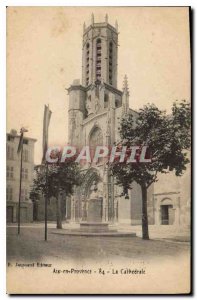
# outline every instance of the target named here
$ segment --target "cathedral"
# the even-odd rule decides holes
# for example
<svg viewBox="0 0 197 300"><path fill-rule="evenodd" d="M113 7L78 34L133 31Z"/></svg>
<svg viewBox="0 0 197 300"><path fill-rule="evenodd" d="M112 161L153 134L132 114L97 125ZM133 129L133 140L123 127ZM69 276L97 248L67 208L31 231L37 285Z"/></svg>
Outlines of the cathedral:
<svg viewBox="0 0 197 300"><path fill-rule="evenodd" d="M126 75L123 80L123 86L121 90L117 88L118 43L118 25L116 21L115 26L109 25L107 14L103 23L94 23L94 17L92 14L91 23L88 27L84 24L83 31L82 64L82 80L75 79L67 90L69 103L68 116L68 144L80 150L87 145L93 153L97 146L105 146L110 150L120 139L119 132L120 122L123 115L127 113L132 114L134 121L138 116L137 112L133 110L129 107L129 89ZM81 169L83 180L80 186L75 189L74 194L70 197L62 196L62 217L66 222L80 224L98 223L103 225L108 224L114 224L123 228L122 224L129 225L137 225L141 224L142 212L142 198L140 186L136 183L132 183L132 189L125 192L121 186L117 186L116 181L110 172L107 162L104 158L99 158L98 162L84 162ZM190 222L191 202L190 183L191 173L189 164L184 174L180 177L175 176L174 172L158 175L158 181L150 186L148 190L147 208L149 225L161 226L159 225L189 226ZM54 199L51 199L48 208L48 220L56 220L56 203ZM44 219L44 201L38 201L37 214L35 220L39 221Z"/></svg>
<svg viewBox="0 0 197 300"><path fill-rule="evenodd" d="M122 91L118 89L117 84L118 48L118 22L113 26L108 23L108 17L106 14L104 22L98 23L94 22L94 14L91 18L91 23L87 28L84 23L83 32L82 61L82 82L78 79L74 80L68 89L69 99L69 120L68 124L69 140L69 144L78 148L88 145L93 150L97 145L111 147L119 140L119 126L121 118L125 113L131 113L135 119L138 114L129 107L129 92L127 78L125 75ZM76 189L74 195L67 200L66 219L71 221L78 222L84 221L116 223L139 224L141 221L141 191L138 185L134 184L132 189L127 192L123 192L122 188L115 184L115 179L111 175L108 166L104 160L100 159L97 163L86 163L83 167L83 171L84 177L82 185Z"/></svg>

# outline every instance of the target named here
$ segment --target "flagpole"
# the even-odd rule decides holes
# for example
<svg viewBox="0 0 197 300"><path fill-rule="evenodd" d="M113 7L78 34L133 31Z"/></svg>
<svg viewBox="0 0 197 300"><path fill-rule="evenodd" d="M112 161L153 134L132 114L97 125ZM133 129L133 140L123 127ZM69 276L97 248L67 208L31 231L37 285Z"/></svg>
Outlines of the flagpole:
<svg viewBox="0 0 197 300"><path fill-rule="evenodd" d="M20 220L21 204L21 195L22 179L22 170L23 154L23 137L25 132L28 132L28 130L23 127L22 127L20 131L21 135L20 134L19 146L18 144L17 154L21 153L20 160L20 173L19 190L19 194L18 211L18 236L20 233Z"/></svg>
<svg viewBox="0 0 197 300"><path fill-rule="evenodd" d="M21 154L20 169L20 177L19 192L19 196L18 211L18 236L20 233L20 219L21 203L21 195L22 179L22 169L23 153L23 140L22 143L21 150Z"/></svg>
<svg viewBox="0 0 197 300"><path fill-rule="evenodd" d="M47 107L46 104L44 110L43 129L43 151L42 164L45 165L46 186L46 190L44 207L45 213L45 235L45 241L47 241L47 227L48 211L47 213L48 207L49 190L48 183L48 164L45 157L48 146L48 129L51 116L52 113L49 108L49 104Z"/></svg>
<svg viewBox="0 0 197 300"><path fill-rule="evenodd" d="M45 203L45 241L47 241L47 225L48 213L47 215L48 207L48 193L49 195L48 190L48 166L47 162L45 163L46 169L46 175L45 173L46 177L46 188Z"/></svg>

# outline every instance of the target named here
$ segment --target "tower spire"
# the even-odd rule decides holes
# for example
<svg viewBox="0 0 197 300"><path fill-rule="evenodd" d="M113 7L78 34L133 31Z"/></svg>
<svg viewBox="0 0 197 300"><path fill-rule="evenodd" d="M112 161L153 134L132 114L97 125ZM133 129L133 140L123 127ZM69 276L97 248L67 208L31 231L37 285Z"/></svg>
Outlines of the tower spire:
<svg viewBox="0 0 197 300"><path fill-rule="evenodd" d="M108 14L106 14L105 17L105 22L108 23Z"/></svg>
<svg viewBox="0 0 197 300"><path fill-rule="evenodd" d="M91 23L93 26L94 22L94 14L92 12L91 17Z"/></svg>
<svg viewBox="0 0 197 300"><path fill-rule="evenodd" d="M128 83L128 79L126 74L125 73L123 84L123 92L129 93Z"/></svg>
<svg viewBox="0 0 197 300"><path fill-rule="evenodd" d="M129 95L128 80L127 75L125 75L124 78L123 85L123 89L122 104L123 110L122 108L122 113L124 114L128 112L129 106Z"/></svg>

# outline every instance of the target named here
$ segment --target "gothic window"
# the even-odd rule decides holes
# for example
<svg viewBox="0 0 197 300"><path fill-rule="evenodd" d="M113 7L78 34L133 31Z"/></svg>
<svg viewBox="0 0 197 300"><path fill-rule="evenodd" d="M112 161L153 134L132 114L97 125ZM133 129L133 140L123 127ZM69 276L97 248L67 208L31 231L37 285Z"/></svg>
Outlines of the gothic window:
<svg viewBox="0 0 197 300"><path fill-rule="evenodd" d="M89 60L90 62L89 55L90 47L89 43L87 43L86 48L86 85L89 85Z"/></svg>
<svg viewBox="0 0 197 300"><path fill-rule="evenodd" d="M97 39L96 44L96 80L101 80L101 60L102 50L101 39Z"/></svg>
<svg viewBox="0 0 197 300"><path fill-rule="evenodd" d="M95 149L96 147L96 146L100 145L101 147L103 144L103 137L102 132L100 128L96 127L92 132L90 136L90 140L89 141L90 147L91 149Z"/></svg>
<svg viewBox="0 0 197 300"><path fill-rule="evenodd" d="M104 99L104 108L107 108L108 107L108 103L109 99L107 98L109 98L107 94L105 94Z"/></svg>
<svg viewBox="0 0 197 300"><path fill-rule="evenodd" d="M114 43L110 42L109 47L109 82L112 86L112 79L113 65L113 44Z"/></svg>

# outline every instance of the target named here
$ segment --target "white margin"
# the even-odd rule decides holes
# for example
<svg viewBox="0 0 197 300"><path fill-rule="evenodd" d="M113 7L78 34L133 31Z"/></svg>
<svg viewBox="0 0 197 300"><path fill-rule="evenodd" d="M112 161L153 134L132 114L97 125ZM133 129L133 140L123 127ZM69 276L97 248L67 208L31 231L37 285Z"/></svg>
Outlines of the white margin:
<svg viewBox="0 0 197 300"><path fill-rule="evenodd" d="M0 250L0 293L1 299L7 299L8 295L6 295L6 250L5 246L6 242L6 178L6 157L5 153L6 145L6 6L191 6L193 10L195 10L197 1L191 0L190 1L186 0L156 0L152 1L142 0L102 0L71 0L73 1L59 0L54 1L52 0L0 0L0 39L1 43L0 50L0 61L1 65L0 74L0 81L1 85L0 92L0 140L1 144L0 151L1 162L0 175L0 215L0 241L1 245ZM197 131L195 117L196 119L196 107L194 98L195 94L194 92L197 79L194 77L193 88L193 103L194 139L193 144L195 150L197 147ZM194 33L193 48L193 61L195 61L195 66L193 63L193 77L196 69L196 60L194 60L194 52L195 46L194 42L196 39L196 32L194 27L193 29ZM195 193L193 194L193 208L195 208L195 212L193 212L193 221L196 226L195 217L197 214L197 205L195 205ZM193 173L196 169L197 165L196 159L193 163ZM195 176L194 179L193 186L195 191L195 186L197 186L197 181ZM194 276L194 286L196 290L197 276ZM194 241L196 236L196 230L194 230ZM132 296L132 298L140 299L138 297ZM73 299L73 297L66 296L68 298ZM168 297L168 298L174 299L174 297ZM22 298L24 299L28 297L27 296ZM36 297L41 299L41 296ZM120 295L118 298L123 298ZM58 298L55 296L51 298ZM193 24L195 28L195 22Z"/></svg>

